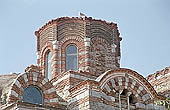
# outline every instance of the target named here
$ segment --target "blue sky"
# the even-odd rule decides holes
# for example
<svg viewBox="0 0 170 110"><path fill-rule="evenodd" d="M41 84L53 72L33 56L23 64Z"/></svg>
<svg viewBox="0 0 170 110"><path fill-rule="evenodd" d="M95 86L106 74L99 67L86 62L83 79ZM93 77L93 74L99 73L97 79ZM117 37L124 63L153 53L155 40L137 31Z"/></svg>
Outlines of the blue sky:
<svg viewBox="0 0 170 110"><path fill-rule="evenodd" d="M13 72L24 72L24 69L31 64L36 64L36 38L34 32L50 20L53 19L64 16L78 16L78 12L82 12L91 17L98 19L102 19L107 21L111 21L118 24L119 29L123 39L121 42L121 67L130 68L145 76L158 70L162 69L167 66L170 66L170 0L83 0L85 1L77 0L1 0L0 3L0 74L3 74Z"/></svg>

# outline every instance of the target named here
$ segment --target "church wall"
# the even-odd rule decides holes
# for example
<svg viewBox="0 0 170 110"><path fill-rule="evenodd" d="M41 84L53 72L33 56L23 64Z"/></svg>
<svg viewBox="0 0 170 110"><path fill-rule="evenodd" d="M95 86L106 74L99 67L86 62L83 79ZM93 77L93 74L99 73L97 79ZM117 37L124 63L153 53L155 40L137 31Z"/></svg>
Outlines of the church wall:
<svg viewBox="0 0 170 110"><path fill-rule="evenodd" d="M99 90L96 87L97 82L96 84L96 82L89 80L85 80L87 81L84 81L75 86L69 90L71 94L70 95L71 99L68 104L68 109L71 110L91 110L90 102L91 103L93 101L99 101L98 98L99 100L98 96L95 96L94 93L92 95L92 87L94 90L95 88L97 92Z"/></svg>
<svg viewBox="0 0 170 110"><path fill-rule="evenodd" d="M60 106L56 107L52 106L40 105L28 103L22 102L17 101L19 102L17 102L10 104L6 104L5 106L1 106L0 110L66 110L66 106Z"/></svg>
<svg viewBox="0 0 170 110"><path fill-rule="evenodd" d="M59 101L58 98L59 98L57 94L56 93L55 89L52 84L47 78L43 77L41 73L33 72L26 72L28 73L19 74L17 78L14 81L11 86L9 92L8 90L7 100L7 104L13 103L18 101L22 101L24 90L26 88L31 85L35 86L36 87L40 90L41 90L42 94L41 92L43 99L43 105L52 106L58 106Z"/></svg>
<svg viewBox="0 0 170 110"><path fill-rule="evenodd" d="M163 69L154 73L155 74L152 74L145 78L151 83L151 84L158 93L158 94L166 96L168 98L170 98L170 85L169 87L170 83L170 79L169 81L170 77L170 67L167 67Z"/></svg>
<svg viewBox="0 0 170 110"><path fill-rule="evenodd" d="M117 25L113 23L108 23L104 21L100 20L96 20L89 17L90 18L76 18L62 17L64 18L59 18L51 21L49 22L37 31L35 33L37 37L37 44L38 64L40 65L42 72L43 75L45 75L45 57L48 50L52 51L52 74L53 78L59 74L60 73L66 72L66 54L65 56L67 46L73 44L77 46L78 48L78 69L80 70L89 72L89 74L98 76L107 70L120 67L120 42L121 38L119 37L119 33L117 27Z"/></svg>
<svg viewBox="0 0 170 110"><path fill-rule="evenodd" d="M80 72L70 71L69 71L58 75L58 77L53 79L52 81L51 79L51 81L56 89L57 94L61 97L66 101L70 98L69 96L70 94L69 89L83 81L88 80L95 80L96 78L96 76L92 76L87 72L78 71Z"/></svg>
<svg viewBox="0 0 170 110"><path fill-rule="evenodd" d="M37 31L34 33L37 37L37 66L32 65L26 68L25 73L20 74L11 80L7 92L5 93L3 89L6 85L0 88L1 101L0 105L3 104L0 109L5 110L11 110L15 109L20 110L30 110L34 109L49 110L66 110L64 109L73 110L123 110L165 110L165 108L159 105L155 105L155 101L165 100L164 98L158 95L152 86L143 76L132 70L124 68L120 68L120 43L121 39L117 24L108 22L101 20L92 19L91 17L63 17L53 20L52 20L47 23ZM166 68L163 73L164 75L157 74L148 78L158 91L169 89L168 85L169 71L170 69ZM28 87L37 90L40 96L31 94L30 96L25 92ZM67 52L67 47L71 46L73 44L74 49L70 50L75 52ZM24 93L26 94L25 98L29 98L28 100L24 100ZM34 100L40 98L41 102ZM71 65L68 70L68 67L67 63ZM5 98L4 92L7 96ZM162 84L166 82L166 84Z"/></svg>
<svg viewBox="0 0 170 110"><path fill-rule="evenodd" d="M6 103L7 102L7 98L8 92L9 91L11 86L13 82L16 78L18 75L17 73L13 73L5 75L0 75L0 106Z"/></svg>

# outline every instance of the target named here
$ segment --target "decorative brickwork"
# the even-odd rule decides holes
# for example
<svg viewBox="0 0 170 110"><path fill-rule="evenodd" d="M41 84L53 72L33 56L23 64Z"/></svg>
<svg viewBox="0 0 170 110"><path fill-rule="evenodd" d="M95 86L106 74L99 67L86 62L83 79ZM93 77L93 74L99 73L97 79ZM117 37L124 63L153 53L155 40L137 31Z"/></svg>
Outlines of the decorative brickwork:
<svg viewBox="0 0 170 110"><path fill-rule="evenodd" d="M113 97L112 94L113 95L120 91L121 90L125 89L129 90L126 92L131 92L134 96L135 99L137 99L137 102L144 103L144 104L148 104L153 102L154 98L157 98L157 94L150 84L147 82L145 78L140 75L136 72L128 69L118 69L114 70L111 70L105 73L105 75L103 77L99 82L100 82L100 86L103 92L108 95L111 95L111 97ZM100 78L96 79L99 80ZM113 92L115 93L110 93Z"/></svg>
<svg viewBox="0 0 170 110"><path fill-rule="evenodd" d="M120 42L121 38L119 36L117 25L113 23L108 23L104 21L100 20L96 20L91 18L74 18L62 17L64 18L59 18L51 21L34 33L37 37L37 43L38 61L38 65L40 65L43 75L45 74L45 58L47 52L50 51L52 52L52 73L53 77L59 74L60 73L66 72L66 60L65 51L67 46L73 44L77 46L78 48L78 66L79 70L86 71L93 75L97 75L98 76L107 70L115 68L117 68L121 65L119 64L120 56Z"/></svg>
<svg viewBox="0 0 170 110"><path fill-rule="evenodd" d="M69 95L70 95L69 89L72 87L73 87L83 81L88 80L95 80L96 78L96 76L93 76L88 73L89 72L85 72L79 71L80 72L71 71L67 71L67 72L60 74L51 80L51 81L56 89L57 94L61 97L66 101L68 102L69 98L70 99Z"/></svg>
<svg viewBox="0 0 170 110"><path fill-rule="evenodd" d="M116 110L120 108L120 104L122 109L128 109L128 100L130 100L129 105L130 109L134 110L139 109L149 109L154 107L150 104L152 104L154 100L155 100L159 97L155 91L152 87L146 80L145 78L140 75L136 72L129 69L119 68L121 69L118 69L110 70L104 73L95 80L88 80L84 81L73 87L69 90L71 99L69 102L69 109L72 110L83 110L87 109L94 110L102 110L104 107L107 110L115 109ZM119 100L119 95L120 91L124 91L125 93L121 95ZM132 97L134 98L132 100L131 96ZM130 97L130 99L126 98Z"/></svg>
<svg viewBox="0 0 170 110"><path fill-rule="evenodd" d="M65 55L67 46L72 45L76 45L74 46L78 47L78 61L79 59L78 66L79 68L83 68L81 66L81 62L84 62L82 61L83 59L82 60L83 55L79 54L83 49L82 44L83 46L83 39L79 37L66 37L59 42L59 47L61 50L59 54L61 55L59 59L59 62L61 62L60 65L61 70L60 73L62 72L66 72L66 56Z"/></svg>
<svg viewBox="0 0 170 110"><path fill-rule="evenodd" d="M40 60L39 58L40 62L39 65L41 69L42 75L45 76L46 76L46 61L47 55L49 52L49 50L52 54L52 56L55 52L53 48L53 46L52 42L47 42L43 47L41 51L40 52ZM54 61L54 57L52 57L52 61ZM52 68L52 72L54 70L53 66ZM53 75L55 74L51 74ZM55 76L51 76L53 77Z"/></svg>
<svg viewBox="0 0 170 110"><path fill-rule="evenodd" d="M32 65L26 68L24 73L17 75L11 79L13 81L8 81L9 88L5 89L5 87L0 85L0 109L5 110L32 110L36 109L47 110L115 110L165 110L165 108L159 105L155 105L155 101L165 100L164 98L158 95L154 89L162 90L159 85L163 86L162 81L158 79L163 76L158 74L153 76L149 76L148 79L153 82L154 88L152 86L145 78L136 72L130 69L120 68L120 42L122 39L119 35L117 24L113 23L109 23L105 21L93 19L90 17L83 16L85 17L63 17L50 21L34 33L37 37L37 62L38 66ZM169 68L166 68L163 73L168 76L162 78L168 82ZM32 93L29 97L27 92ZM40 102L33 99L40 99ZM35 96L36 91L38 95ZM28 101L24 99L29 98ZM155 78L159 81L158 83Z"/></svg>
<svg viewBox="0 0 170 110"><path fill-rule="evenodd" d="M33 85L41 89L42 91L42 92L44 99L44 105L58 106L58 97L56 93L55 89L52 84L53 83L49 82L47 78L43 77L41 73L31 72L27 73L24 73L19 75L13 83L10 90L8 94L8 103L10 103L20 101L22 100L22 95L24 91L24 88L26 88L30 85Z"/></svg>

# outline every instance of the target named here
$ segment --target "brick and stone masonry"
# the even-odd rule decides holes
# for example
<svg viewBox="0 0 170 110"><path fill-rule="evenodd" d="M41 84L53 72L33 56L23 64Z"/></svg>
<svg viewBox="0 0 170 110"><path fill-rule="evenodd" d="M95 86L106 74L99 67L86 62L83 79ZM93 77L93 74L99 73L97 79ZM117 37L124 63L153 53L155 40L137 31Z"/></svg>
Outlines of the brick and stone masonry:
<svg viewBox="0 0 170 110"><path fill-rule="evenodd" d="M11 75L12 79L6 92L1 93L4 89L2 91L0 87L0 93L3 94L1 100L2 104L1 109L4 110L31 110L35 109L48 110L119 110L165 110L165 108L154 104L154 100L161 100L165 98L159 95L158 95L154 88L157 89L157 86L153 88L153 86L143 76L136 72L130 69L120 67L120 59L121 55L120 50L120 41L122 40L116 23L108 22L101 20L97 20L90 17L82 16L84 17L63 17L52 20L47 23L38 30L35 33L37 40L37 66L35 65L28 66L25 70L25 73L15 74ZM43 104L35 104L22 101L24 90L31 85L40 89L43 97ZM77 70L71 70L73 69L67 70L66 68L67 62L74 64L74 62L71 62L66 59L67 46L68 47L74 45L77 49ZM48 62L48 56L51 52L51 57ZM49 74L52 77L48 77ZM150 76L149 79L153 79ZM156 85L160 83L154 83Z"/></svg>
<svg viewBox="0 0 170 110"><path fill-rule="evenodd" d="M98 76L104 72L110 69L119 68L120 66L119 61L120 63L120 42L121 38L119 36L119 32L117 26L117 24L113 23L108 23L105 21L92 19L91 17L80 18L75 17L71 18L65 17L63 17L50 21L45 25L37 31L35 33L37 37L37 48L38 60L38 64L41 68L43 74L45 74L45 57L49 50L50 51L52 52L52 73L53 77L61 73L66 72L65 61L65 49L68 45L73 44L75 44L78 48L78 66L79 70L83 71L87 71L91 73L90 74Z"/></svg>

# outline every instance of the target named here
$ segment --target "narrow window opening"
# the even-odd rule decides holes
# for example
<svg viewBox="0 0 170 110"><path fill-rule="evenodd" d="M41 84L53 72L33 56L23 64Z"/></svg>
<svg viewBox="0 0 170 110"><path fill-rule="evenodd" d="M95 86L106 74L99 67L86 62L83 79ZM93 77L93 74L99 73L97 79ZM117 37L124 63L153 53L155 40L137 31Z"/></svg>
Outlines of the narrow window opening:
<svg viewBox="0 0 170 110"><path fill-rule="evenodd" d="M66 52L66 71L71 70L78 70L78 61L77 48L75 45L71 45L67 47Z"/></svg>
<svg viewBox="0 0 170 110"><path fill-rule="evenodd" d="M46 77L49 79L51 79L51 70L52 56L50 50L46 56Z"/></svg>

